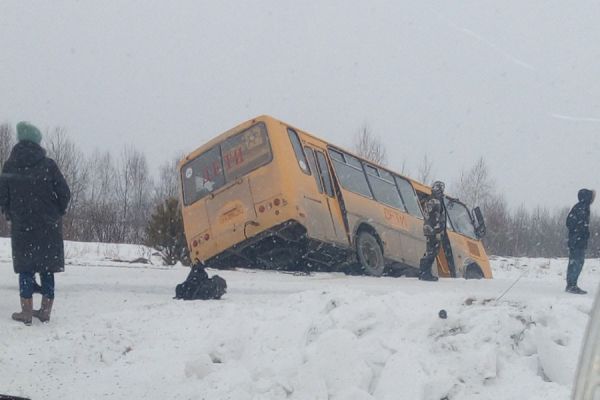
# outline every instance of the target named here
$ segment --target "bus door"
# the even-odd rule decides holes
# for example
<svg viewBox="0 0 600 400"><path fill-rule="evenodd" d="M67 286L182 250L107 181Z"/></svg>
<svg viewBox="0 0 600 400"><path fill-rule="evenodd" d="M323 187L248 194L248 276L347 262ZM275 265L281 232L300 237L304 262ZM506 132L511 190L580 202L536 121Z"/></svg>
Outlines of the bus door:
<svg viewBox="0 0 600 400"><path fill-rule="evenodd" d="M448 237L452 245L457 272L457 276L461 276L465 275L467 266L472 263L476 263L486 277L491 277L491 272L489 269L489 262L485 250L481 245L481 241L477 234L473 220L466 206L458 201L447 197L445 201L448 218Z"/></svg>
<svg viewBox="0 0 600 400"><path fill-rule="evenodd" d="M312 219L323 231L327 240L347 246L349 243L340 203L336 197L332 175L328 165L327 159L323 151L305 145L304 149L311 169L315 178L318 189L318 198L312 198L305 195L307 211L314 210ZM327 215L327 219L318 218L319 215Z"/></svg>

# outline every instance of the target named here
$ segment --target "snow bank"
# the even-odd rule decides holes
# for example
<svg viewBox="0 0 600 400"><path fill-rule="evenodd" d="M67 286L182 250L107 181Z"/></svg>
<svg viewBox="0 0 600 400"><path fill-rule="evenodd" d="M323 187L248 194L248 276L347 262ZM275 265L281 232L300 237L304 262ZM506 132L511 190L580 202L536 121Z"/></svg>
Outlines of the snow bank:
<svg viewBox="0 0 600 400"><path fill-rule="evenodd" d="M566 260L495 259L492 263L498 279L475 281L444 279L436 283L421 282L415 279L352 277L336 273L315 274L309 277L266 271L216 271L228 280L229 291L221 301L187 302L172 300L175 284L185 279L186 268L90 268L91 264L101 262L118 267L126 264L109 262L102 245L74 245L73 259L91 263L70 265L57 279L57 301L51 324L28 327L11 322L8 317L18 304L16 281L4 250L0 259L0 313L0 392L46 399L114 399L131 398L160 399L313 400L361 400L520 399L567 400L593 296L566 295L560 271L566 268ZM588 260L581 285L592 290L599 283L598 260ZM135 248L119 247L118 258L137 254ZM518 284L500 301L494 300L520 276ZM438 318L439 309L447 310L448 319Z"/></svg>
<svg viewBox="0 0 600 400"><path fill-rule="evenodd" d="M65 241L65 261L67 265L88 266L106 266L137 267L152 266L156 267L165 265L156 250L142 245L119 244L103 243L89 243ZM11 244L9 238L0 238L0 261L10 262L11 258Z"/></svg>
<svg viewBox="0 0 600 400"><path fill-rule="evenodd" d="M552 281L566 281L566 266L568 263L568 258L554 258L550 259L540 258L510 258L504 257L492 256L490 257L492 264L494 278L515 279L520 276L527 278L540 279ZM581 279L585 280L587 276L597 276L600 272L600 259L586 259Z"/></svg>

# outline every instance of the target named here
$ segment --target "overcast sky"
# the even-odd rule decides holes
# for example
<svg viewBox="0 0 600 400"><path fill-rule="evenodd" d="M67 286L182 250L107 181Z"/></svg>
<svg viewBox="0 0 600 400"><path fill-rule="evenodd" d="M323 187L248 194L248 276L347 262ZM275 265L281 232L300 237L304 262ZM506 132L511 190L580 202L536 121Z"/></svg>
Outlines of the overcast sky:
<svg viewBox="0 0 600 400"><path fill-rule="evenodd" d="M413 176L425 153L433 162L434 177L451 182L483 155L500 189L512 206L541 204L551 208L573 205L579 187L600 188L599 158L600 145L600 2L596 1L413 1L223 1L48 1L0 0L0 122L31 121L44 129L61 124L87 152L97 148L119 150L125 144L133 144L146 153L153 167L183 151L190 151L217 134L259 114L269 114L347 148L357 130L366 123L386 143L391 167L399 170L404 161Z"/></svg>

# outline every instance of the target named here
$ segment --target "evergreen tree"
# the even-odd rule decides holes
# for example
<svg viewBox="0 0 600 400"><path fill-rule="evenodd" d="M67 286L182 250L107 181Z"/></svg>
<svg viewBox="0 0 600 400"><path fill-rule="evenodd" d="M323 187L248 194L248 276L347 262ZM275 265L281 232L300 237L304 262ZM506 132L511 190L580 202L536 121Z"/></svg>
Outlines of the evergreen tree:
<svg viewBox="0 0 600 400"><path fill-rule="evenodd" d="M146 229L147 241L147 245L152 247L161 252L164 262L168 265L175 265L178 261L185 265L189 265L190 259L184 233L183 220L180 206L177 198L170 197L162 203L157 205Z"/></svg>

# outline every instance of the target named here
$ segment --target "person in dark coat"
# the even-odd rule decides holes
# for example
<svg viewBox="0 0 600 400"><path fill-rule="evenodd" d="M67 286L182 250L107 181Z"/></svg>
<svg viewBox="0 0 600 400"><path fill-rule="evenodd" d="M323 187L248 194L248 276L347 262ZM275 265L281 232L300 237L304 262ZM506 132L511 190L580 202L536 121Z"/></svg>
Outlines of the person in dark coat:
<svg viewBox="0 0 600 400"><path fill-rule="evenodd" d="M40 145L42 135L36 127L26 122L20 122L17 126L17 142L3 167L0 179L0 206L4 215L11 223L11 238L13 265L15 273L19 274L19 283L21 302L21 312L17 312L12 315L12 319L30 325L33 315L44 322L49 321L54 299L54 273L64 271L64 251L62 231L62 217L65 213L70 200L70 190L55 161L47 157L45 151ZM33 310L32 297L36 285L35 278L36 272L40 275L42 290L42 301L40 310Z"/></svg>
<svg viewBox="0 0 600 400"><path fill-rule="evenodd" d="M567 272L567 285L565 290L570 293L577 294L586 294L587 292L578 287L577 282L585 260L585 251L586 251L590 234L589 228L590 218L590 207L595 198L595 191L586 189L581 189L578 193L578 198L579 202L572 208L568 215L566 222L568 234L569 262Z"/></svg>
<svg viewBox="0 0 600 400"><path fill-rule="evenodd" d="M420 266L419 279L427 281L436 281L439 279L431 273L431 269L440 249L440 242L446 233L447 214L444 204L444 196L445 184L439 181L433 182L431 196L427 199L424 205L424 209L425 219L423 227L423 231L426 239L426 251L420 262Z"/></svg>

